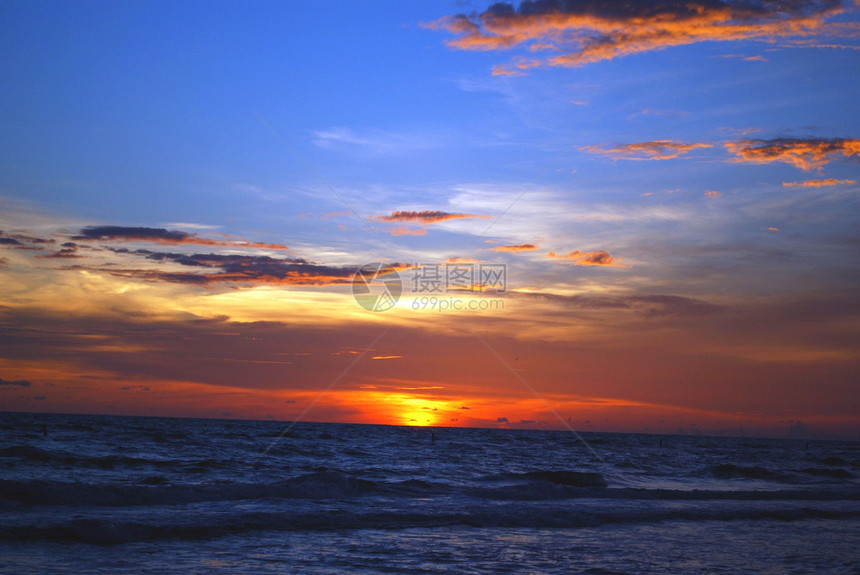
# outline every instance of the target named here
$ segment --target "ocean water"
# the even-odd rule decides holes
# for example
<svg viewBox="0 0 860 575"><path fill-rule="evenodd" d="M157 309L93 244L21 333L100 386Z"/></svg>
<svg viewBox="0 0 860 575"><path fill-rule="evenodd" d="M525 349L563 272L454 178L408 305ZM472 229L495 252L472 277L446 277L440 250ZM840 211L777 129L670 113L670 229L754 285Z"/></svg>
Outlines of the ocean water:
<svg viewBox="0 0 860 575"><path fill-rule="evenodd" d="M588 433L581 439L569 432L490 429L420 428L334 424L0 413L0 573L665 573L860 573L860 443L843 442Z"/></svg>

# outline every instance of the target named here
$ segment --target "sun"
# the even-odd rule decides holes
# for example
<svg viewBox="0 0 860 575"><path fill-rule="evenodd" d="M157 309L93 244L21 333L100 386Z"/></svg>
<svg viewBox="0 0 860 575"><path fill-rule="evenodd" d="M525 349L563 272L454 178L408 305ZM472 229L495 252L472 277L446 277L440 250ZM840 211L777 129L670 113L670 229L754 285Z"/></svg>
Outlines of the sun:
<svg viewBox="0 0 860 575"><path fill-rule="evenodd" d="M393 417L400 425L411 426L430 426L439 425L449 406L445 401L395 394L386 397L386 402L390 407Z"/></svg>
<svg viewBox="0 0 860 575"><path fill-rule="evenodd" d="M414 410L401 413L402 424L409 426L434 426L438 421L438 419L432 411L428 410Z"/></svg>

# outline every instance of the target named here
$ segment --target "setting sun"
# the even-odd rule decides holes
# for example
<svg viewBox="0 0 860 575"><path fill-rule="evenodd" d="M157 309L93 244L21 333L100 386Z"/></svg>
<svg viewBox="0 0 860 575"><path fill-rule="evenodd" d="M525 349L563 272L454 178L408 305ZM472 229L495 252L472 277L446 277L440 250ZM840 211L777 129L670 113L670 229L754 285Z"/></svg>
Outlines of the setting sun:
<svg viewBox="0 0 860 575"><path fill-rule="evenodd" d="M383 402L384 407L380 406L386 413L390 414L386 419L391 423L410 426L433 426L442 424L447 421L445 414L450 408L447 402L410 396L403 394L389 394L384 397Z"/></svg>

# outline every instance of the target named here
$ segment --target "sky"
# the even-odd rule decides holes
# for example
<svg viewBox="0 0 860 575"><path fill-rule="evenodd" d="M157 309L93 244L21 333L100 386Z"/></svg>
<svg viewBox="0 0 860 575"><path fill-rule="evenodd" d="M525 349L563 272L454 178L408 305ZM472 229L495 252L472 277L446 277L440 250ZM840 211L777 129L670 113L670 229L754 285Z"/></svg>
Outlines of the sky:
<svg viewBox="0 0 860 575"><path fill-rule="evenodd" d="M860 3L846 0L528 1L517 4L458 2L53 2L9 0L0 4L0 271L0 410L633 432L860 439Z"/></svg>

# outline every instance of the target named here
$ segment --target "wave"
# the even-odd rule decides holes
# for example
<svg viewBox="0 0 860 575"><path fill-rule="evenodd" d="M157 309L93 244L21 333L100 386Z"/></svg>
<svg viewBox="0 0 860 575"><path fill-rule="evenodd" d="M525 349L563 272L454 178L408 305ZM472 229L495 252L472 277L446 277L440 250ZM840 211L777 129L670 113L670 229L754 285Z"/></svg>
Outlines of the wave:
<svg viewBox="0 0 860 575"><path fill-rule="evenodd" d="M418 479L375 481L332 470L321 470L276 481L261 482L175 483L163 475L155 474L141 477L134 483L103 482L93 483L34 480L0 480L0 504L5 508L42 506L85 507L137 507L202 503L268 500L289 500L338 501L377 496L399 501L456 496L483 501L547 501L571 499L608 499L638 501L648 500L703 501L729 500L746 501L860 501L860 488L855 486L762 490L674 489L623 487L608 487L600 474L568 471L539 471L488 476L480 483L451 483Z"/></svg>
<svg viewBox="0 0 860 575"><path fill-rule="evenodd" d="M160 468L164 470L173 469L182 472L203 472L219 468L229 468L236 462L211 458L205 459L169 459L162 457L147 457L111 454L112 455L91 455L75 454L59 449L50 450L28 445L16 445L0 449L0 458L15 459L23 463L55 463L66 467L71 466L104 470Z"/></svg>
<svg viewBox="0 0 860 575"><path fill-rule="evenodd" d="M733 479L737 478L748 479L771 480L778 481L787 479L786 475L781 473L775 472L759 466L743 466L732 464L722 464L716 466L711 469L711 474L715 477L721 479Z"/></svg>
<svg viewBox="0 0 860 575"><path fill-rule="evenodd" d="M841 467L811 467L781 471L776 471L760 466L743 466L732 464L721 464L710 468L710 475L718 479L738 479L761 480L787 484L808 482L811 478L820 478L836 480L849 480L855 477L853 473Z"/></svg>
<svg viewBox="0 0 860 575"><path fill-rule="evenodd" d="M0 501L25 505L102 506L122 507L271 498L288 499L341 499L354 497L374 491L378 486L375 482L354 478L338 472L319 472L270 483L202 483L164 484L168 480L160 476L145 477L139 484L61 482L57 481L28 481L0 480Z"/></svg>
<svg viewBox="0 0 860 575"><path fill-rule="evenodd" d="M0 525L0 541L57 541L109 545L148 540L204 539L255 531L325 531L355 529L394 529L446 527L459 526L479 528L589 528L609 524L658 523L668 521L740 521L763 520L796 521L811 519L860 519L860 509L844 509L801 507L797 508L640 508L615 510L610 508L577 510L553 508L535 509L530 507L462 505L455 509L410 509L357 511L353 509L249 511L234 511L229 514L219 510L170 513L131 518L107 517L103 516L51 518L38 523Z"/></svg>

